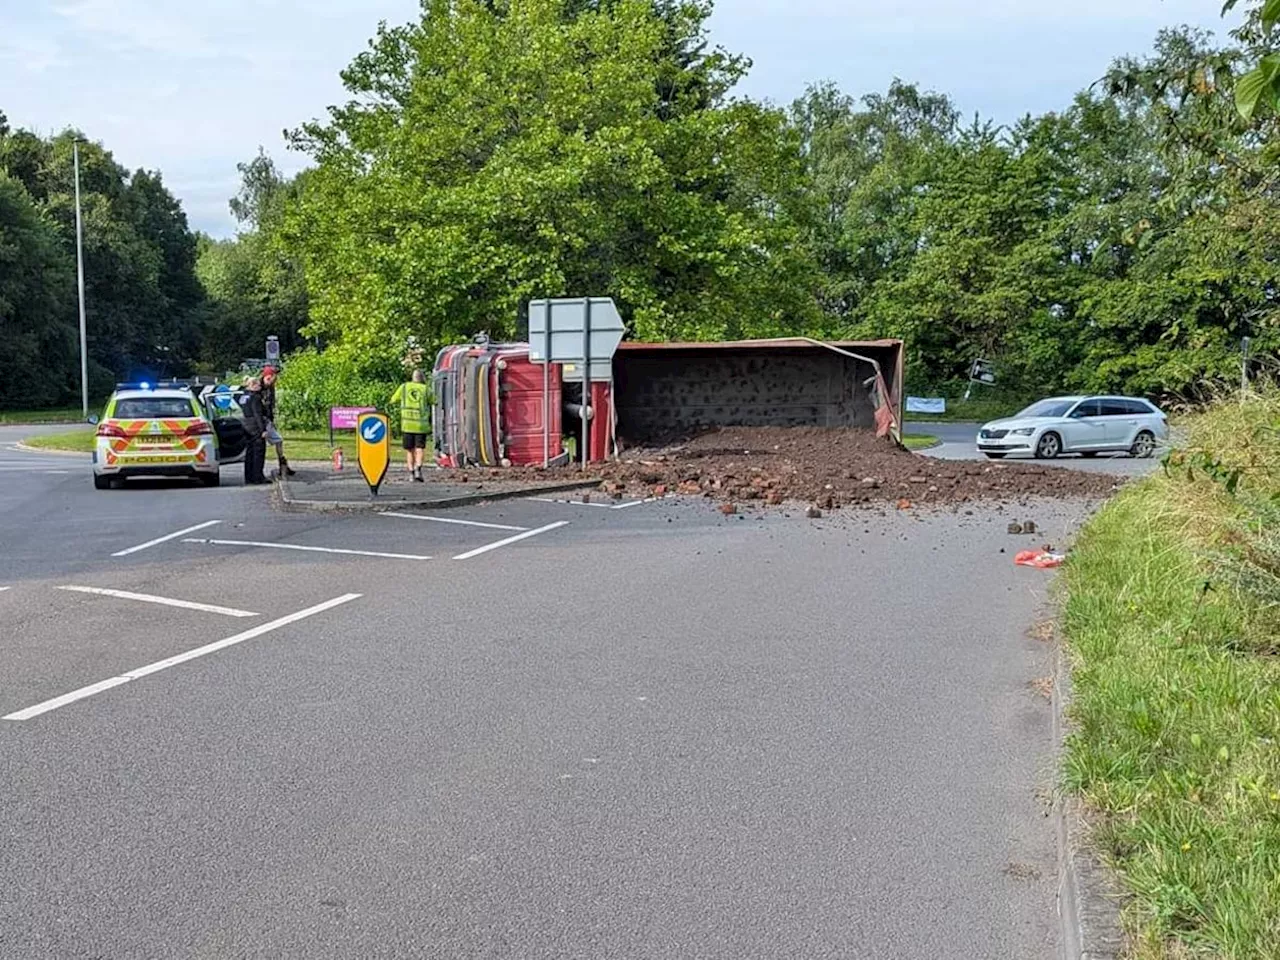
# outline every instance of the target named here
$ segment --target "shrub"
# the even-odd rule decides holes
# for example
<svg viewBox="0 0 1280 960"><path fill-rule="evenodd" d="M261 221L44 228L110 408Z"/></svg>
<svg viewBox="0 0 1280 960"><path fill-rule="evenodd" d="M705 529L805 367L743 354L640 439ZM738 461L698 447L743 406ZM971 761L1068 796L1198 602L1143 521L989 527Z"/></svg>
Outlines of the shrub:
<svg viewBox="0 0 1280 960"><path fill-rule="evenodd" d="M277 386L278 418L282 429L299 430L306 429L315 430L327 428L329 408L335 406L371 406L390 413L390 397L403 378L399 363L376 357L361 356L339 345L320 352L312 348L307 348L290 355L283 367Z"/></svg>

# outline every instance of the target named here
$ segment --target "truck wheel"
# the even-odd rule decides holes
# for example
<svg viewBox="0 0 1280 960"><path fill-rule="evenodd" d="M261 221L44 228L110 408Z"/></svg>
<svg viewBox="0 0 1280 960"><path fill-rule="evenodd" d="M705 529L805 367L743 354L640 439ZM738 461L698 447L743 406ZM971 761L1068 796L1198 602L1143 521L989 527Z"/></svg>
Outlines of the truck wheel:
<svg viewBox="0 0 1280 960"><path fill-rule="evenodd" d="M199 475L200 482L206 487L218 487L220 484L220 472L215 472L211 473L203 473Z"/></svg>
<svg viewBox="0 0 1280 960"><path fill-rule="evenodd" d="M111 488L111 478L107 475L103 475L95 474L93 478L94 487L98 490L106 490Z"/></svg>

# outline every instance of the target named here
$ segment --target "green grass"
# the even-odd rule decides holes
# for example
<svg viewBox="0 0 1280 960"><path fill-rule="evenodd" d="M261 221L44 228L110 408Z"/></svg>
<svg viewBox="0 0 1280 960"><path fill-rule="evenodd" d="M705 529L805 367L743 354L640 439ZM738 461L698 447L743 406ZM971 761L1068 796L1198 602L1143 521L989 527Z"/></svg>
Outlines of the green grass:
<svg viewBox="0 0 1280 960"><path fill-rule="evenodd" d="M80 406L78 406L73 408L68 408L33 410L0 410L0 424L19 424L70 423L85 422ZM90 407L91 413L98 413L101 409L101 403Z"/></svg>
<svg viewBox="0 0 1280 960"><path fill-rule="evenodd" d="M902 436L903 445L909 450L918 450L925 449L939 445L940 441L937 437L929 435L917 434L911 434Z"/></svg>
<svg viewBox="0 0 1280 960"><path fill-rule="evenodd" d="M333 449L329 446L327 431L307 432L291 432L285 431L285 453L291 461L328 460ZM95 428L86 428L82 430L70 430L54 434L35 435L22 440L26 445L42 449L81 452L91 452L94 448ZM337 445L343 447L346 456L354 456L354 437L351 433L336 436Z"/></svg>
<svg viewBox="0 0 1280 960"><path fill-rule="evenodd" d="M92 426L77 430L70 430L54 434L39 435L25 438L22 441L25 445L42 449L81 452L92 452L94 448L95 436L95 431Z"/></svg>
<svg viewBox="0 0 1280 960"><path fill-rule="evenodd" d="M1280 401L1261 399L1251 410L1228 404L1190 422L1190 452L1167 474L1125 490L1085 528L1066 567L1063 630L1074 666L1073 732L1068 741L1065 780L1097 815L1096 839L1134 895L1125 917L1140 958L1232 957L1232 960L1262 960L1280 955L1280 546L1271 497L1280 490ZM1223 482L1232 470L1212 467L1216 480L1193 464L1218 460L1245 468L1234 496ZM1197 461L1197 450L1212 453L1211 461Z"/></svg>

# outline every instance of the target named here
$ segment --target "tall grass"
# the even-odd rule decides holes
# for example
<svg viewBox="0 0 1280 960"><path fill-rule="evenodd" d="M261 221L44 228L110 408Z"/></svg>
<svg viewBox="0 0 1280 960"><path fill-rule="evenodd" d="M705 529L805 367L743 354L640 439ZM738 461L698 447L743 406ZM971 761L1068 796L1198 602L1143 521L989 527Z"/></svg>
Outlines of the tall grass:
<svg viewBox="0 0 1280 960"><path fill-rule="evenodd" d="M1068 744L1066 781L1098 815L1096 837L1134 895L1127 914L1137 956L1146 958L1221 957L1256 960L1280 956L1280 638L1280 394L1269 390L1245 401L1225 400L1187 422L1188 439L1159 475L1122 493L1085 529L1067 566L1064 629L1074 666L1073 733Z"/></svg>

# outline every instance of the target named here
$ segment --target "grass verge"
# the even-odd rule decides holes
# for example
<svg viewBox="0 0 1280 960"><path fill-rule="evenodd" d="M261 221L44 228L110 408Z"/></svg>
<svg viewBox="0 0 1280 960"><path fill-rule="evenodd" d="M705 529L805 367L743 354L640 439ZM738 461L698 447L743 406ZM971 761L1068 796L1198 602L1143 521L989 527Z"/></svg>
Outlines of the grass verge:
<svg viewBox="0 0 1280 960"><path fill-rule="evenodd" d="M30 424L59 423L81 423L85 421L80 407L68 408L33 410L0 410L0 425L9 424L25 425ZM98 412L101 408L101 403L90 408L92 412Z"/></svg>
<svg viewBox="0 0 1280 960"><path fill-rule="evenodd" d="M935 436L920 434L909 434L902 437L903 445L909 450L919 450L929 448L940 445L940 440Z"/></svg>
<svg viewBox="0 0 1280 960"><path fill-rule="evenodd" d="M333 449L329 445L327 431L312 432L288 432L284 433L286 455L293 461L316 460L328 460ZM23 443L34 448L88 453L94 451L95 429L88 427L81 430L70 430L54 434L37 435L23 439ZM354 455L354 436L347 435L345 441L339 438L337 443L349 457Z"/></svg>
<svg viewBox="0 0 1280 960"><path fill-rule="evenodd" d="M24 438L22 442L28 446L41 449L88 453L94 450L95 430L92 426L77 430L68 430L60 433L40 435Z"/></svg>
<svg viewBox="0 0 1280 960"><path fill-rule="evenodd" d="M1280 397L1270 394L1245 405L1227 403L1188 422L1188 446L1172 456L1165 473L1124 491L1091 522L1077 542L1063 576L1067 594L1062 623L1074 670L1073 732L1067 745L1066 781L1097 815L1095 837L1134 896L1125 914L1137 957L1168 960L1206 956L1253 960L1280 956L1280 599L1280 419Z"/></svg>

